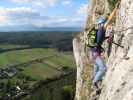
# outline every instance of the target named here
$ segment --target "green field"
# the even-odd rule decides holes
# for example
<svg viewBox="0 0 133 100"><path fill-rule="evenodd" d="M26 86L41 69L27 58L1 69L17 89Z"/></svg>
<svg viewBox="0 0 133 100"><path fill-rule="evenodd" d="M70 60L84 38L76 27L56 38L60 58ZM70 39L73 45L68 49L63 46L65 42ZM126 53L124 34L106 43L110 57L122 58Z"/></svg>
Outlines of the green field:
<svg viewBox="0 0 133 100"><path fill-rule="evenodd" d="M48 49L36 48L38 49L34 48L36 49L32 49L20 50L16 50L9 52L11 51L0 54L0 65L1 67L5 67L9 65L16 64L24 63L25 62L35 59L43 57L45 57L56 54L57 51L52 49Z"/></svg>
<svg viewBox="0 0 133 100"><path fill-rule="evenodd" d="M60 79L54 83L58 83L54 86L49 86L55 88L55 93L56 95L56 85L60 86L57 89L60 88L58 93L58 97L53 95L54 98L61 97L61 93L63 86L70 85L74 86L75 88L75 81L76 67L72 51L73 47L72 46L72 42L73 36L78 33L76 32L0 32L0 79L1 77L0 84L0 99L3 99L5 96L7 99L8 95L10 99L14 97L24 93L28 93L29 94L36 86L40 86L40 84L40 83L44 81L49 83L51 80L54 81L57 79ZM43 99L49 97L52 95L47 95L47 97L46 96L47 93L51 93L51 88L46 88L46 92L42 91L38 90L37 93L40 98L40 96L43 92L44 94L42 97ZM66 76L70 78L68 81L64 76ZM62 82L59 81L62 76ZM45 87L44 84L40 87ZM65 83L62 86L61 83ZM70 73L74 74L72 75L72 77ZM20 89L17 88L19 87Z"/></svg>
<svg viewBox="0 0 133 100"><path fill-rule="evenodd" d="M0 68L8 68L9 66L24 63L33 60L47 57L46 58L43 62L33 63L32 65L32 63L25 67L21 66L18 66L23 69L22 73L31 77L37 80L40 80L56 76L56 75L60 75L62 71L59 71L63 68L62 67L74 68L75 66L73 57L71 52L59 52L55 49L49 48L32 48L34 49L29 49L19 50L9 51L2 53L0 53ZM7 45L7 48L14 47L16 46L14 45ZM5 45L4 48L6 48ZM17 45L16 47L18 47ZM49 57L50 56L52 57Z"/></svg>

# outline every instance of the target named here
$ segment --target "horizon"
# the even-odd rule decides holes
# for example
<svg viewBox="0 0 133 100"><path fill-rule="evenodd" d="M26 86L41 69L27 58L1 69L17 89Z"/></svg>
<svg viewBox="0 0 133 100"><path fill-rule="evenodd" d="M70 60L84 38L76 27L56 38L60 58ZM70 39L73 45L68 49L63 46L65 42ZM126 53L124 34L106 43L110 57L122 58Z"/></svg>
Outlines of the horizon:
<svg viewBox="0 0 133 100"><path fill-rule="evenodd" d="M24 28L18 29L14 28L10 28L9 30L9 28L5 30L3 29L4 30L0 29L0 33L3 32L80 32L84 30L83 28L79 27L56 27L58 28L54 27L47 27L45 28L31 28L33 29L27 28L26 29Z"/></svg>

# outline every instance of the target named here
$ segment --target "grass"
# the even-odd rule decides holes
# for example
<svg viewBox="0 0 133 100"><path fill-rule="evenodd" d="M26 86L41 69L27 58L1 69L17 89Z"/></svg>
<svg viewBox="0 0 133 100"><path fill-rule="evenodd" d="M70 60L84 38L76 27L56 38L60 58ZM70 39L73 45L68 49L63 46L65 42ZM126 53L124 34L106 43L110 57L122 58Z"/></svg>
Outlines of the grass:
<svg viewBox="0 0 133 100"><path fill-rule="evenodd" d="M59 71L60 68L64 66L66 66L70 68L74 68L75 66L73 60L69 60L69 59L67 56L66 58L64 54L62 58L62 53L60 56L58 53L58 57L54 56L56 57L52 57L48 59L44 60L44 63L39 63L28 66L30 67L25 68L23 73L31 77L36 80L43 80L47 78L49 78L60 75L61 73L61 71Z"/></svg>
<svg viewBox="0 0 133 100"><path fill-rule="evenodd" d="M18 64L30 61L36 59L40 58L45 57L56 54L57 51L53 49L47 49L39 48L36 48L32 49L20 50L16 51L18 50L9 52L1 53L0 56L0 67L4 67L7 66L8 68L8 65L17 64Z"/></svg>
<svg viewBox="0 0 133 100"><path fill-rule="evenodd" d="M29 76L34 79L37 80L43 80L47 78L51 78L60 74L60 72L57 72L59 71L53 69L47 64L36 64L32 65L26 68L25 69L23 72L25 75Z"/></svg>
<svg viewBox="0 0 133 100"><path fill-rule="evenodd" d="M43 62L31 64L25 67L21 66L20 67L25 70L22 73L26 75L26 76L30 76L32 78L36 80L43 80L47 78L49 78L60 75L61 73L61 71L57 70L64 66L67 67L71 68L75 68L75 65L73 57L71 52L63 53L58 52L56 49L48 48L34 48L32 49L19 50L4 52L5 53L0 53L0 68L4 68L9 66L10 65L19 64L30 61L36 59L46 57L53 55L57 55L50 58L45 59ZM16 47L14 46L8 46L11 47Z"/></svg>
<svg viewBox="0 0 133 100"><path fill-rule="evenodd" d="M55 64L55 65L62 66L62 65L65 66L71 67L75 66L74 60L72 54L65 54L61 53L56 56L49 59L49 61Z"/></svg>

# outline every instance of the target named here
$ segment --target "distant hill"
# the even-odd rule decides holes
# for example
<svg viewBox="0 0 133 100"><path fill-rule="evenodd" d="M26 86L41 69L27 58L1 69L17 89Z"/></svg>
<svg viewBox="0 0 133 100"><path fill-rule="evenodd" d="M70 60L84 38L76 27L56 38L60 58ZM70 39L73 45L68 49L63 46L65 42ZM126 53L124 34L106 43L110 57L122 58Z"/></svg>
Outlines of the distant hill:
<svg viewBox="0 0 133 100"><path fill-rule="evenodd" d="M31 32L26 31L24 32L0 32L0 44L5 44L3 45L7 44L28 45L30 47L49 47L56 48L61 51L63 50L67 51L72 50L72 40L75 35L79 33L80 32L70 31L59 31L61 32L57 31L29 31ZM4 51L2 50L0 50L0 51Z"/></svg>

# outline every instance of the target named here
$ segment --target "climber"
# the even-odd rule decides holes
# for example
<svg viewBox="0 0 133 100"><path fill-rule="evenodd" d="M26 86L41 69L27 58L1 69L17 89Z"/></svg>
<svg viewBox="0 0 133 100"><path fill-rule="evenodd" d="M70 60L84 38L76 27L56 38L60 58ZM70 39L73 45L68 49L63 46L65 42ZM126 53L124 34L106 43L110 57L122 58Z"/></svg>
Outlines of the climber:
<svg viewBox="0 0 133 100"><path fill-rule="evenodd" d="M102 45L104 41L104 40L109 39L107 41L109 42L107 43L112 43L113 41L113 33L112 35L113 31L111 26L110 29L110 35L106 37L105 33L108 26L111 22L115 14L117 9L119 6L120 2L119 1L116 5L116 6L108 18L107 21L106 21L104 17L99 17L96 23L98 27L98 30L92 33L90 31L91 35L93 35L92 38L89 40L93 39L94 42L91 43L94 43L94 46L90 46L90 45L89 43L89 47L91 47L91 56L94 60L94 70L93 81L93 85L97 87L98 89L98 84L97 86L98 81L102 80L102 78L104 75L106 71L106 66L101 56L101 53L105 50L102 47ZM94 37L95 35L95 39Z"/></svg>
<svg viewBox="0 0 133 100"><path fill-rule="evenodd" d="M91 54L93 55L91 55L93 59L95 64L94 65L94 72L93 77L92 81L93 79L93 84L98 90L99 86L98 88L98 82L101 81L106 71L106 66L101 56L101 54L104 50L102 47L102 45L104 41L104 40L109 39L107 40L109 44L110 43L111 43L113 38L112 33L113 29L112 31L112 27L111 27L108 29L109 33L109 35L105 35L106 30L104 26L106 21L104 17L99 17L97 21L96 22L97 26L98 24L98 29L96 35L96 46L92 48L91 49Z"/></svg>
<svg viewBox="0 0 133 100"><path fill-rule="evenodd" d="M98 89L99 88L98 85L98 81L102 80L103 75L105 74L106 68L106 67L101 57L101 52L102 54L103 50L102 46L101 46L103 42L105 39L105 31L104 27L105 19L103 17L99 17L101 18L98 18L97 22L96 22L98 26L98 29L96 35L96 46L91 48L91 57L92 57L95 64L94 65L94 70L92 79L93 81L93 86L94 86Z"/></svg>

